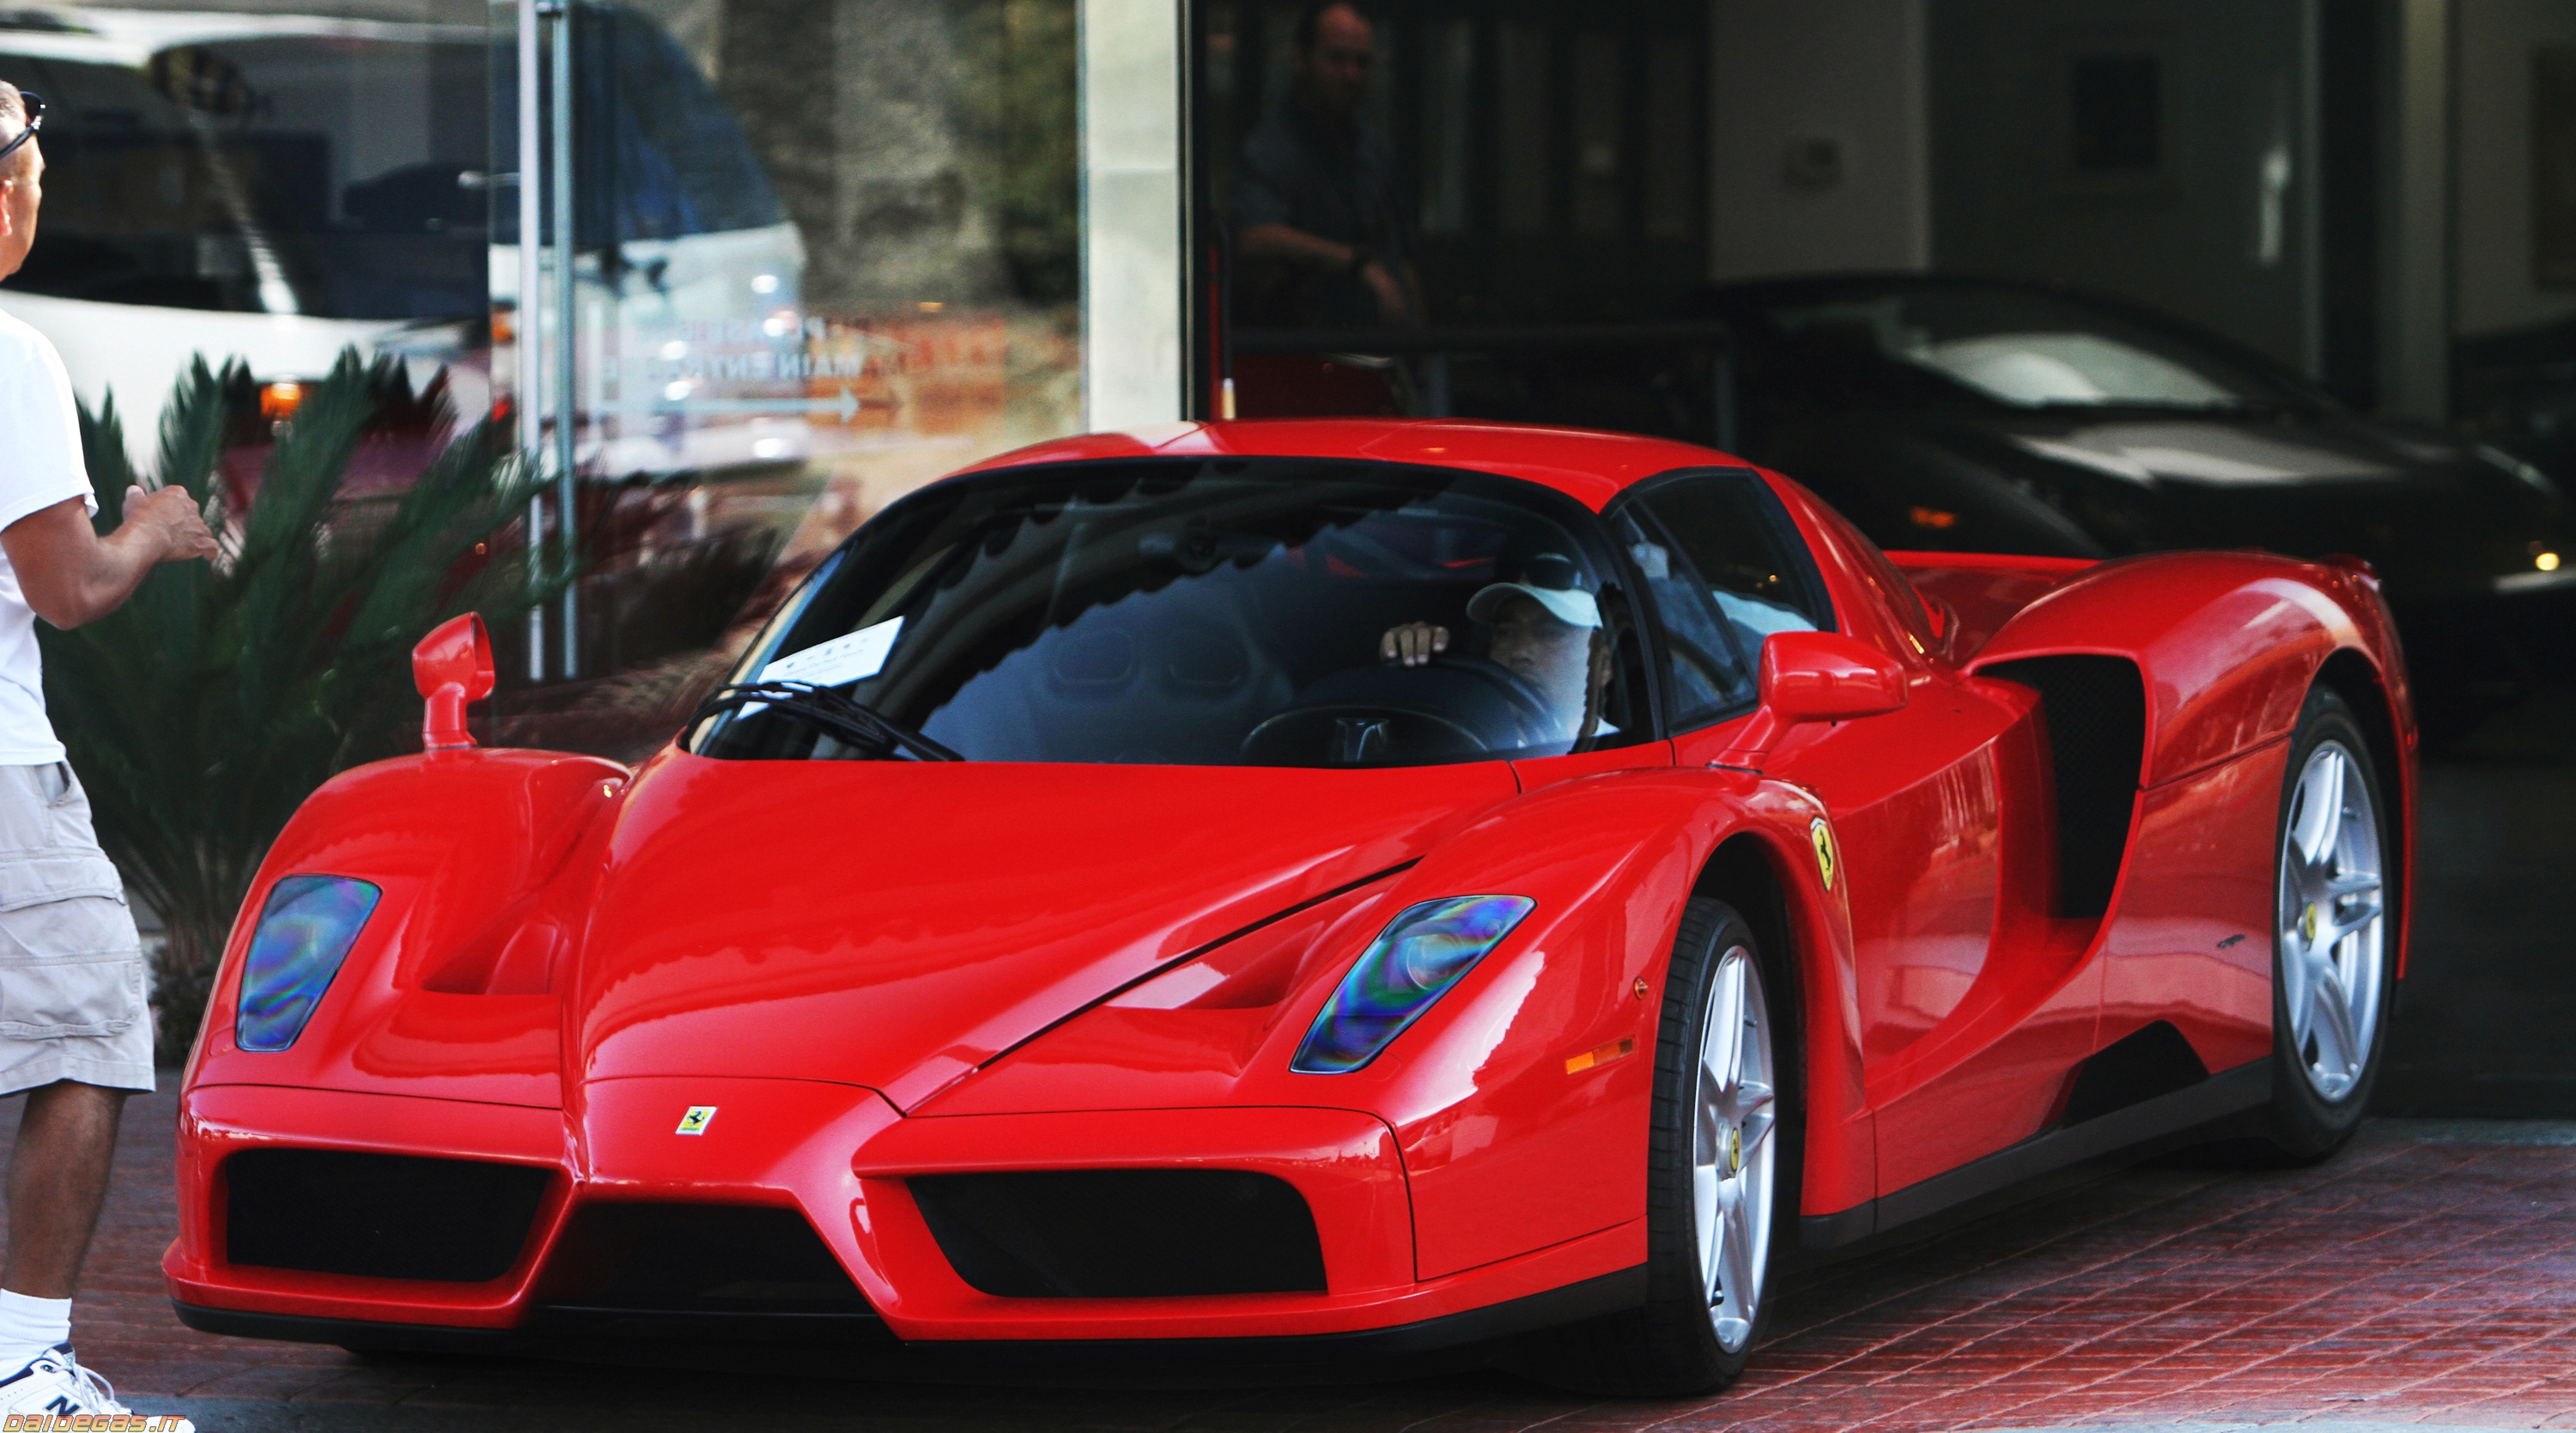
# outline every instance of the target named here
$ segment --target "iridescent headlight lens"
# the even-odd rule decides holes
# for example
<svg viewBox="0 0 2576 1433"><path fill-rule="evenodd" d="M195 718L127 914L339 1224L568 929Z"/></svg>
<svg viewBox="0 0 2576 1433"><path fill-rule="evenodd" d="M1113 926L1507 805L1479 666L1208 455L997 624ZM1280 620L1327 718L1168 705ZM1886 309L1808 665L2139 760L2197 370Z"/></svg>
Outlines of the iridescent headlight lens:
<svg viewBox="0 0 2576 1433"><path fill-rule="evenodd" d="M1534 901L1519 896L1487 895L1444 899L1415 905L1401 911L1361 956L1325 1004L1290 1064L1294 1072L1323 1074L1344 1073L1365 1066L1518 925L1534 907Z"/></svg>
<svg viewBox="0 0 2576 1433"><path fill-rule="evenodd" d="M235 1032L236 1045L247 1052L284 1051L294 1042L345 959L382 893L376 885L351 878L315 875L286 876L274 885L252 936L240 987Z"/></svg>

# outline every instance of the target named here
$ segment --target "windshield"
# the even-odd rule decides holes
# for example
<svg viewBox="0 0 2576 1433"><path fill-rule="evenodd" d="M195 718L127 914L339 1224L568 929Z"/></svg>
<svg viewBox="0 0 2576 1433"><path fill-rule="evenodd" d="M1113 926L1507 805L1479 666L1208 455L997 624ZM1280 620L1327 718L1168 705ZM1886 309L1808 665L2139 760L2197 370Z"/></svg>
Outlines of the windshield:
<svg viewBox="0 0 2576 1433"><path fill-rule="evenodd" d="M2307 404L2311 397L2217 350L2080 301L2004 288L1929 288L1854 294L1772 304L1762 314L1793 382L1841 391L1861 387L1925 395L1927 384L1903 382L1907 377L1935 379L1931 393L1948 390L2019 408L2134 407L2205 410Z"/></svg>
<svg viewBox="0 0 2576 1433"><path fill-rule="evenodd" d="M1630 629L1590 512L1549 489L1483 475L1350 462L1185 460L1012 470L940 484L900 503L862 529L807 581L737 667L733 681L812 682L968 760L1208 765L1395 766L1555 754L1646 738L1648 723L1613 655ZM713 757L781 759L889 754L777 706L710 715L691 732L692 750Z"/></svg>

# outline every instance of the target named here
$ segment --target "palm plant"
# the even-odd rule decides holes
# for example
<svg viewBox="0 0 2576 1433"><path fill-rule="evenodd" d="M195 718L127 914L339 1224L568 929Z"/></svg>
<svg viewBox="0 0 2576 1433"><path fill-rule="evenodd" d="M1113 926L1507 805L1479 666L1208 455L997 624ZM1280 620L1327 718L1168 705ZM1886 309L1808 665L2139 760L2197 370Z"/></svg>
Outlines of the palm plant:
<svg viewBox="0 0 2576 1433"><path fill-rule="evenodd" d="M168 932L156 968L163 1060L174 1058L193 1040L229 928L268 847L302 800L338 770L401 749L404 715L418 710L406 653L435 623L469 608L503 621L559 589L559 579L532 584L525 565L496 539L525 513L540 478L491 420L460 434L401 494L353 501L342 490L383 394L410 388L394 358L368 363L351 350L307 396L278 438L248 511L230 512L218 469L242 376L236 364L217 374L200 359L176 386L149 479L132 470L112 398L81 419L102 532L118 524L127 487L178 485L195 497L224 550L214 561L161 566L116 613L70 632L40 626L49 711L93 804L100 844Z"/></svg>

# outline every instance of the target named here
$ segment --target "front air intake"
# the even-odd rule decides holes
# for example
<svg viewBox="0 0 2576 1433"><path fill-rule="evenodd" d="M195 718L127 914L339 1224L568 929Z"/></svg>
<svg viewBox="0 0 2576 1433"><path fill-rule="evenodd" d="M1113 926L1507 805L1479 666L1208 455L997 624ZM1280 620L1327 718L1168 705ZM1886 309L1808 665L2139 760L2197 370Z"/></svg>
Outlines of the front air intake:
<svg viewBox="0 0 2576 1433"><path fill-rule="evenodd" d="M323 1149L262 1149L235 1153L220 1167L226 1190L226 1259L233 1264L377 1278L476 1283L499 1279L516 1264L553 1171L543 1167Z"/></svg>
<svg viewBox="0 0 2576 1433"><path fill-rule="evenodd" d="M802 1213L785 1207L643 1203L593 1203L579 1207L548 1258L539 1296L546 1304L634 1312L763 1315L870 1315L870 1304Z"/></svg>
<svg viewBox="0 0 2576 1433"><path fill-rule="evenodd" d="M788 1370L811 1373L817 1357L892 1346L895 1341L835 1254L801 1212L791 1207L609 1202L579 1206L554 1244L538 1281L529 1325L610 1360L666 1358L648 1349L673 1343L728 1347L727 1358L785 1358Z"/></svg>
<svg viewBox="0 0 2576 1433"><path fill-rule="evenodd" d="M1257 1172L1212 1170L1093 1170L915 1176L907 1183L935 1239L962 1280L983 1293L1018 1298L1118 1298L1324 1291L1325 1271L1314 1219L1303 1197L1284 1180Z"/></svg>

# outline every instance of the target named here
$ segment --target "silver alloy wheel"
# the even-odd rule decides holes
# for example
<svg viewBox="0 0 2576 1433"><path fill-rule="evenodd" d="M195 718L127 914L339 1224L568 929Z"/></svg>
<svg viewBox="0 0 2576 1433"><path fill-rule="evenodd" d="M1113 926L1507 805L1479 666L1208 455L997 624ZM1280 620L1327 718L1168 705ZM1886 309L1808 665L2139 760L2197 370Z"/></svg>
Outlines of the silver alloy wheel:
<svg viewBox="0 0 2576 1433"><path fill-rule="evenodd" d="M1774 1053L1772 1028L1760 972L1749 949L1737 944L1720 955L1712 980L1697 1077L1693 1173L1695 1228L1708 1311L1719 1344L1729 1354L1742 1351L1752 1334L1767 1262L1774 1191Z"/></svg>
<svg viewBox="0 0 2576 1433"><path fill-rule="evenodd" d="M2370 1054L2381 1001L2384 950L2383 855L2371 795L2353 755L2340 743L2329 739L2310 752L2293 793L2280 862L2277 929L2281 979L2294 1053L2315 1091L2329 1101L2345 1097L2362 1078Z"/></svg>

